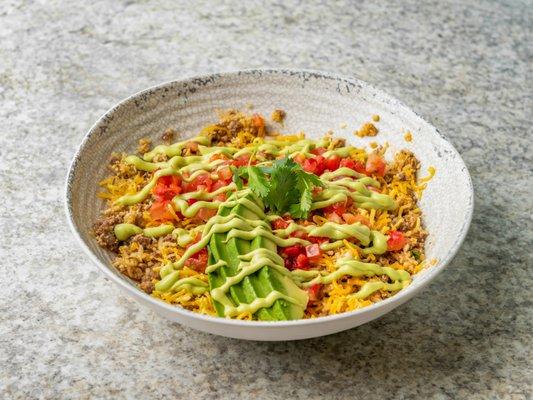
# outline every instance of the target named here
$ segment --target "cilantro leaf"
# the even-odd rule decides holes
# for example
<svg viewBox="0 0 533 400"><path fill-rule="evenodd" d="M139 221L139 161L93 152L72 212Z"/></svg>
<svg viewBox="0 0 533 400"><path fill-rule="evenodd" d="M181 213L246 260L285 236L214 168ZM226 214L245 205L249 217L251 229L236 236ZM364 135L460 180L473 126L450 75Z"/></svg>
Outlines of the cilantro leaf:
<svg viewBox="0 0 533 400"><path fill-rule="evenodd" d="M243 183L242 178L241 178L239 169L234 166L232 166L230 167L233 173L232 180L236 185L239 190L243 189L244 184Z"/></svg>
<svg viewBox="0 0 533 400"><path fill-rule="evenodd" d="M323 184L319 177L311 173L307 173L301 169L296 171L297 181L296 187L300 193L299 202L291 205L290 208L290 212L293 217L300 218L307 218L308 214L311 209L312 203L312 191L315 186L319 187L323 186Z"/></svg>
<svg viewBox="0 0 533 400"><path fill-rule="evenodd" d="M307 218L312 206L312 196L314 187L320 187L324 186L319 177L313 174L305 172L300 165L290 158L287 157L273 162L272 166L251 166L236 168L232 166L233 176L233 180L236 184L238 189L242 189L243 183L242 178L246 179L251 190L258 196L262 198L266 206L273 212L281 214L288 212L295 218ZM266 179L269 174L271 179Z"/></svg>
<svg viewBox="0 0 533 400"><path fill-rule="evenodd" d="M288 158L285 158L274 162L271 174L270 185L270 190L265 200L266 205L270 207L272 211L283 213L287 211L292 203L296 201L298 196L296 189L296 177L293 173L294 166L297 165L294 161Z"/></svg>
<svg viewBox="0 0 533 400"><path fill-rule="evenodd" d="M248 184L251 190L258 196L263 198L267 196L269 192L269 183L266 178L264 173L258 167L254 166L247 166L246 169L248 177Z"/></svg>

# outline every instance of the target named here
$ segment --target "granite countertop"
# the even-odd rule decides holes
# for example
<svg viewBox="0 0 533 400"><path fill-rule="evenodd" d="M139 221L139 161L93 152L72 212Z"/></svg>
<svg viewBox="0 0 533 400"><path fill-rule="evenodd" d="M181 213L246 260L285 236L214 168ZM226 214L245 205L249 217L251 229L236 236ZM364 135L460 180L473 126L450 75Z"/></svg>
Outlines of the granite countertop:
<svg viewBox="0 0 533 400"><path fill-rule="evenodd" d="M68 2L3 2L0 10L0 185L2 189L1 220L0 361L0 397L5 399L52 398L259 398L348 399L427 398L444 399L527 398L532 392L532 227L531 80L531 35L531 3L516 1L413 1L354 4L347 1L334 4L278 1L265 8L262 2L114 2L77 0ZM120 293L98 272L71 237L63 211L64 178L71 158L84 133L107 108L135 91L165 81L199 73L264 66L322 69L361 78L403 100L445 133L463 156L472 174L476 195L476 208L470 233L455 260L423 294L383 318L344 333L301 342L265 343L237 341L193 331L159 318Z"/></svg>

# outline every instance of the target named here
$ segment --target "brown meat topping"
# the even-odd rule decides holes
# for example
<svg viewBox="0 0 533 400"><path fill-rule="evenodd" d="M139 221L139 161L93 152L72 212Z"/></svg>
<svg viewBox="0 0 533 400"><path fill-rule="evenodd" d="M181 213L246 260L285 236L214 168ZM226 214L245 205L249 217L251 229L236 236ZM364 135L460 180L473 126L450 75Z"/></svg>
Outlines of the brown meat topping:
<svg viewBox="0 0 533 400"><path fill-rule="evenodd" d="M134 236L133 236L131 240L133 242L135 242L146 248L150 245L151 245L154 240L155 239L142 235L144 234L138 234Z"/></svg>
<svg viewBox="0 0 533 400"><path fill-rule="evenodd" d="M356 135L360 137L372 136L376 136L378 133L378 129L371 123L364 123L359 130L355 132Z"/></svg>
<svg viewBox="0 0 533 400"><path fill-rule="evenodd" d="M137 149L140 154L144 154L150 151L151 145L151 140L147 138L141 138L138 143L138 147Z"/></svg>
<svg viewBox="0 0 533 400"><path fill-rule="evenodd" d="M151 269L153 268L146 268L140 282L139 287L144 291L149 294L154 290L154 286L153 281L156 277L156 273Z"/></svg>
<svg viewBox="0 0 533 400"><path fill-rule="evenodd" d="M173 141L176 131L172 129L167 129L163 134L161 137L161 138L165 143L169 144Z"/></svg>
<svg viewBox="0 0 533 400"><path fill-rule="evenodd" d="M118 251L119 243L116 238L113 230L114 226L122 222L124 213L121 212L117 214L109 216L103 216L94 224L93 228L93 232L97 242L99 245L108 250L117 253Z"/></svg>
<svg viewBox="0 0 533 400"><path fill-rule="evenodd" d="M286 114L285 110L277 109L272 112L271 117L272 121L279 123L282 123L285 118Z"/></svg>

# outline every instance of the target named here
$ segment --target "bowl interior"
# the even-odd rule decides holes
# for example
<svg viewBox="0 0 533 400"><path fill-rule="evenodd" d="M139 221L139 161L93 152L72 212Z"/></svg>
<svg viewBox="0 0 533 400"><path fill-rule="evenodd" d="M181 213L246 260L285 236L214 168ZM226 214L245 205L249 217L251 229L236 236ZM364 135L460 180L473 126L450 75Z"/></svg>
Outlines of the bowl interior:
<svg viewBox="0 0 533 400"><path fill-rule="evenodd" d="M390 144L389 156L403 147L412 150L422 163L421 175L426 176L429 165L435 167L436 175L429 183L421 202L426 227L429 232L426 248L427 258L436 258L438 263L415 276L409 291L431 279L450 260L462 242L470 222L473 204L472 188L468 172L458 153L434 128L401 103L361 81L317 73L272 70L231 73L168 83L139 93L127 99L106 113L90 130L73 161L67 183L67 207L72 223L82 240L97 259L107 266L120 280L129 281L111 266L110 255L98 246L89 232L103 205L96 197L99 190L98 183L107 173L107 163L112 152L134 152L139 138L149 137L158 142L163 131L168 128L175 128L182 137L189 137L198 132L201 127L216 120L216 110L231 108L244 109L253 105L253 111L269 115L277 107L288 112L282 133L306 132L307 136L317 138L332 130L335 136L346 138L349 143L359 146L367 146L372 141ZM373 138L358 138L352 133L376 114L381 117L377 124L379 135ZM414 139L409 143L405 141L404 134L409 131Z"/></svg>

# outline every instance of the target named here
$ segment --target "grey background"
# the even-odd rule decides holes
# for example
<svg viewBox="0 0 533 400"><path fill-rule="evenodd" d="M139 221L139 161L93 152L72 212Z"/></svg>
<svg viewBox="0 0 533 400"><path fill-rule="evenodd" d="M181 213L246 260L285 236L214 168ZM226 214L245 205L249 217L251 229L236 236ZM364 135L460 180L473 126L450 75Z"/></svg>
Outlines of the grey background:
<svg viewBox="0 0 533 400"><path fill-rule="evenodd" d="M436 398L527 398L532 391L531 232L532 187L531 116L531 2L512 1L304 2L190 2L78 1L64 2L0 2L0 179L1 195L0 397L7 398L284 398ZM199 333L165 321L117 292L80 251L66 226L62 201L64 179L69 161L85 132L108 107L134 92L160 82L191 75L241 68L266 66L319 69L359 77L403 100L445 133L462 154L472 175L476 193L476 207L471 231L456 259L425 292L403 307L365 326L332 336L299 342L279 343L243 342Z"/></svg>

